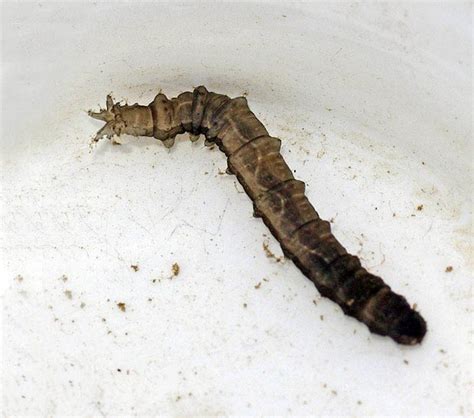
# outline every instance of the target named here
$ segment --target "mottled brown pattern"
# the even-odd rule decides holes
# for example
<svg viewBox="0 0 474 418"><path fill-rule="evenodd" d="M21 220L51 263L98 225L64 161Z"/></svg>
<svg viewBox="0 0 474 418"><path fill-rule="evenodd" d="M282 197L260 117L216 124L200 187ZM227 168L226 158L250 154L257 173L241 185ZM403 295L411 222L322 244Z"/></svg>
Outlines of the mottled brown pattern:
<svg viewBox="0 0 474 418"><path fill-rule="evenodd" d="M175 135L189 131L191 140L196 140L198 135L204 134L208 143L215 143L227 155L229 172L235 174L254 204L254 214L262 219L280 243L286 257L290 258L308 278L314 282L320 293L336 302L346 314L354 317L366 324L372 332L389 336L400 344L415 344L421 342L426 332L426 324L422 317L410 307L405 298L395 293L380 278L369 273L362 267L359 258L348 253L332 234L329 222L322 220L305 195L305 184L295 178L280 153L281 140L270 136L263 125L250 110L244 96L232 99L227 96L210 92L201 85L192 92L186 92L171 100L161 93L147 106L123 106L113 103L111 97L107 96L107 108L98 113L89 112L90 116L105 121L106 125L98 132L94 140L98 141L101 137L125 134L140 136L153 136L169 147L173 146Z"/></svg>

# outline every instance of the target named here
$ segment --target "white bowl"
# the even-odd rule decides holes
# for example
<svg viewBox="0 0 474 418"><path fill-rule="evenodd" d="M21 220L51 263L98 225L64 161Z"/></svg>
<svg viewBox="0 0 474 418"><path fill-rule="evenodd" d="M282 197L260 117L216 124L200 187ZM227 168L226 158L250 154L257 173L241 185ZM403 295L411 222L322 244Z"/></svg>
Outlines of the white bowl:
<svg viewBox="0 0 474 418"><path fill-rule="evenodd" d="M470 5L461 3L312 3L308 4L260 3L46 3L10 4L3 6L3 195L2 252L4 304L4 404L6 415L281 414L354 415L449 415L473 413L469 399L471 380L471 217L472 59ZM153 139L121 138L121 147L104 141L90 150L89 141L101 124L87 117L86 110L104 105L106 93L112 92L116 98L146 104L160 91L172 96L201 84L231 96L246 94L251 107L273 135L283 139L283 154L299 179L306 181L308 196L323 218L333 220L333 232L350 251L359 255L366 266L414 304L427 320L429 331L421 347L401 347L389 339L370 334L364 325L343 315L338 305L320 297L312 283L289 261L281 263L265 256L263 242L279 257L282 251L261 221L251 216L251 203L233 176L221 175L227 165L223 154L181 138L170 152ZM172 277L172 263L179 263L180 273Z"/></svg>

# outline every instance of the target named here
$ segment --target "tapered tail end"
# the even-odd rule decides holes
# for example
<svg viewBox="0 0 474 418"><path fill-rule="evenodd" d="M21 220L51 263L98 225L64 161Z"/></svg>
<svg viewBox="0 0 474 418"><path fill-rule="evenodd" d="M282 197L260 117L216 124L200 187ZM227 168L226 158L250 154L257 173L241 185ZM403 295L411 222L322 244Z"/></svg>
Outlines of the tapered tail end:
<svg viewBox="0 0 474 418"><path fill-rule="evenodd" d="M398 343L406 345L413 345L421 343L427 331L427 327L426 322L420 314L413 310L409 310L407 314L400 319L391 331L389 335Z"/></svg>

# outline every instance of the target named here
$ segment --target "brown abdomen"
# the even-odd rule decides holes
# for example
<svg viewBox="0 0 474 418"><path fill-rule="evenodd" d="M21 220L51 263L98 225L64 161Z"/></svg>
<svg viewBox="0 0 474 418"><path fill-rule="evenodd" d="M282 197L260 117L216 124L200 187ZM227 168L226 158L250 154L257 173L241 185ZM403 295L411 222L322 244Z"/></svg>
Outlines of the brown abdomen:
<svg viewBox="0 0 474 418"><path fill-rule="evenodd" d="M193 131L205 134L208 140L215 141L228 158L228 168L236 176L253 202L255 215L260 216L280 243L286 257L292 259L298 267L316 286L322 295L328 297L340 305L343 311L365 323L372 332L390 336L399 343L410 344L420 342L426 331L426 324L422 317L409 306L405 298L393 292L380 278L369 273L362 267L358 258L348 253L332 234L329 222L322 220L305 195L305 186L303 182L296 180L280 153L280 139L269 136L267 130L249 109L245 98L230 99L226 96L210 93L205 88L201 87L194 91L193 114Z"/></svg>

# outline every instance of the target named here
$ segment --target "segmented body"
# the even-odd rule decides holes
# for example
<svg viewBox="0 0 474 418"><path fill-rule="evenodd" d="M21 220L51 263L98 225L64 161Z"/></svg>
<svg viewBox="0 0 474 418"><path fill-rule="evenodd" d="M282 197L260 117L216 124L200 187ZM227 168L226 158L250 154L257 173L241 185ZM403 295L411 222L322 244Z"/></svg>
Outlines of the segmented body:
<svg viewBox="0 0 474 418"><path fill-rule="evenodd" d="M320 293L336 302L346 314L354 317L366 324L373 333L390 336L400 344L415 344L421 342L426 332L426 324L422 317L410 307L405 298L393 292L382 279L366 271L356 256L350 255L332 234L329 222L322 220L305 195L305 184L295 178L280 153L281 140L269 135L265 127L250 110L244 96L232 99L225 95L209 92L202 86L191 92L186 92L171 100L159 93L149 106L123 106L113 103L111 98L107 97L107 109L99 113L89 112L91 116L108 122L97 134L96 141L104 135L127 134L138 136L153 136L169 147L173 145L175 136L185 132L191 133L191 140L196 140L199 134L204 134L207 142L215 143L227 156L229 172L235 174L254 204L254 214L262 219L280 244L286 257L292 260L298 267L316 286Z"/></svg>

